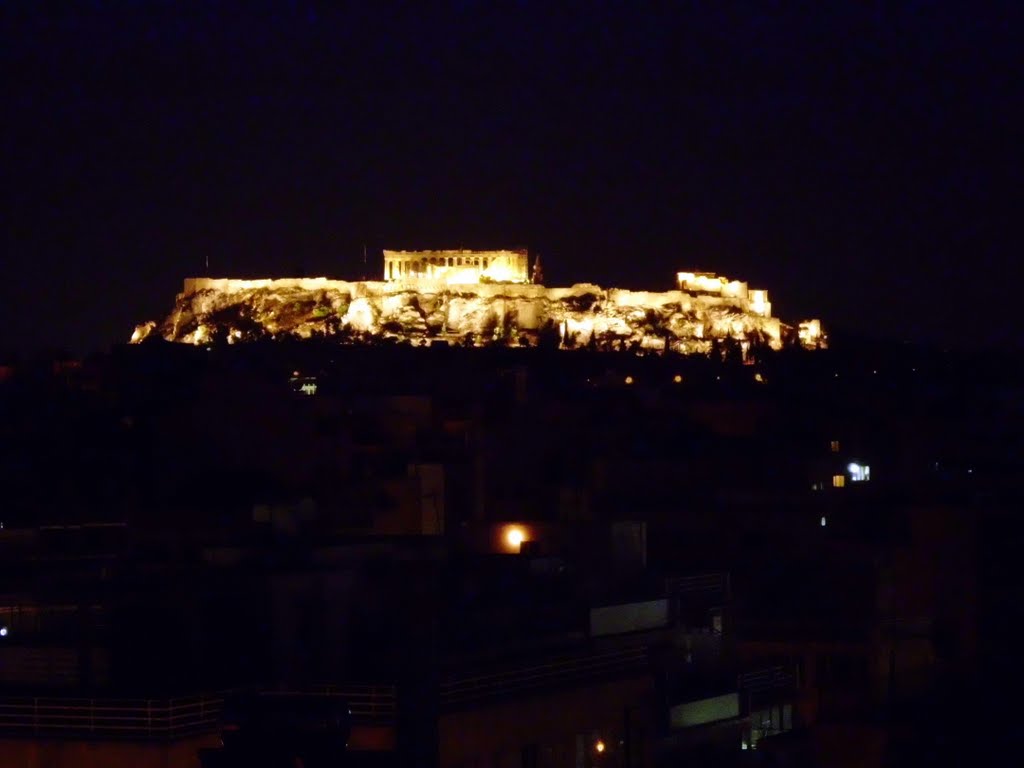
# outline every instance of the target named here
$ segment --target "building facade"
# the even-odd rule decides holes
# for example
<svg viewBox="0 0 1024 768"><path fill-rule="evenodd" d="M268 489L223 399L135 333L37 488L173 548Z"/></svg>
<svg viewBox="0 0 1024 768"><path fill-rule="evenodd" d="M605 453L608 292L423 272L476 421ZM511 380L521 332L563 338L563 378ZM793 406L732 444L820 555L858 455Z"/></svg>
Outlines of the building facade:
<svg viewBox="0 0 1024 768"><path fill-rule="evenodd" d="M529 259L527 250L434 250L414 251L384 250L384 281L435 281L451 285L491 282L529 283Z"/></svg>

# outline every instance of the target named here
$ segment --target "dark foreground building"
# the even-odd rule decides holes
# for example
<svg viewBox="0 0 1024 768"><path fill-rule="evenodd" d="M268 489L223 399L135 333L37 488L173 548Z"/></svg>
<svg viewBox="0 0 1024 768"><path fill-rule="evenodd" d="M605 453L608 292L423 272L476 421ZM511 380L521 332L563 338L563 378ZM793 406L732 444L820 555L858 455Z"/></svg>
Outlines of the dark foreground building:
<svg viewBox="0 0 1024 768"><path fill-rule="evenodd" d="M473 766L658 766L693 760L706 764L911 764L930 749L950 755L970 738L938 740L922 715L939 700L963 708L994 679L1008 679L1005 621L1017 586L1004 568L1021 535L1012 512L1019 500L1019 381L1004 368L981 369L944 356L846 346L830 352L770 354L753 365L674 357L516 349L347 347L309 342L194 348L147 343L79 364L9 365L2 391L3 528L0 532L0 765L191 765L227 759L218 751L237 696L272 695L348 713L345 764ZM298 704L265 727L303 721Z"/></svg>

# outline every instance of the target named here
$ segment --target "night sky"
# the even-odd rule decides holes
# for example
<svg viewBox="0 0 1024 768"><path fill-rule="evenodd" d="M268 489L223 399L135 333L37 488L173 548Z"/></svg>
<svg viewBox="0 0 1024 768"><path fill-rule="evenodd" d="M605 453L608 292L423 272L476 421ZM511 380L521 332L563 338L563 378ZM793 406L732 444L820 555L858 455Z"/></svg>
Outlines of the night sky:
<svg viewBox="0 0 1024 768"><path fill-rule="evenodd" d="M429 11L388 10L383 3L272 2L0 2L2 230L0 265L0 350L62 347L81 353L127 339L135 322L165 315L184 276L202 274L207 256L215 276L378 276L381 247L527 247L542 254L548 285L590 280L606 285L667 290L682 267L715 271L765 287L783 318L822 317L829 327L866 335L961 346L974 340L1020 345L1020 179L1023 2L677 2L669 12L644 3L457 3Z"/></svg>

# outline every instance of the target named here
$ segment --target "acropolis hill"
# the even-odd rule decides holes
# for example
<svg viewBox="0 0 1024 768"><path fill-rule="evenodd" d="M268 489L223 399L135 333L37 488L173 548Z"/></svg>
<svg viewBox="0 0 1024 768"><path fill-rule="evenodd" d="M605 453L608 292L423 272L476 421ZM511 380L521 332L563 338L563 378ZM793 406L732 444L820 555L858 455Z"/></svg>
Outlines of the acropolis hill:
<svg viewBox="0 0 1024 768"><path fill-rule="evenodd" d="M266 338L333 336L351 342L396 339L423 345L437 341L478 346L497 343L607 349L666 350L686 354L711 352L716 342L737 341L745 355L751 344L765 344L777 350L790 340L811 349L824 346L825 338L817 319L788 326L773 315L766 290L750 289L746 283L704 272L681 272L676 275L676 290L656 292L609 289L587 283L561 288L542 286L539 260L531 268L526 250L471 251L467 250L384 251L383 280L350 282L323 277L274 279L187 278L170 314L160 323L150 322L137 326L131 340L137 344L155 335L169 341L191 344L238 343Z"/></svg>

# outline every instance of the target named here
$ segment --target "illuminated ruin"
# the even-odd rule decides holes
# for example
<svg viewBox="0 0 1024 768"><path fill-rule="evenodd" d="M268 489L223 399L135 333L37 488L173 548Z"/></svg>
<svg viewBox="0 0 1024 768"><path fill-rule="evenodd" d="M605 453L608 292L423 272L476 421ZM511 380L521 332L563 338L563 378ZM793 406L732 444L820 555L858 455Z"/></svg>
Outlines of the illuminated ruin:
<svg viewBox="0 0 1024 768"><path fill-rule="evenodd" d="M508 250L486 251L455 250L399 251L384 250L384 281L395 281L436 282L443 285L464 285L484 283L529 283L528 254L526 250Z"/></svg>
<svg viewBox="0 0 1024 768"><path fill-rule="evenodd" d="M411 251L385 250L382 280L353 282L326 278L246 279L187 278L170 315L160 323L150 322L137 326L130 341L137 343L156 335L168 341L192 344L231 343L278 337L337 337L341 341L400 340L416 344L445 343L478 346L496 344L600 349L665 350L686 354L711 352L717 343L734 343L745 356L753 344L779 349L789 339L807 348L825 347L826 337L818 319L788 325L773 316L767 291L708 272L678 272L675 290L653 292L603 288L588 282L558 289L530 282L530 258L524 250L457 250Z"/></svg>

